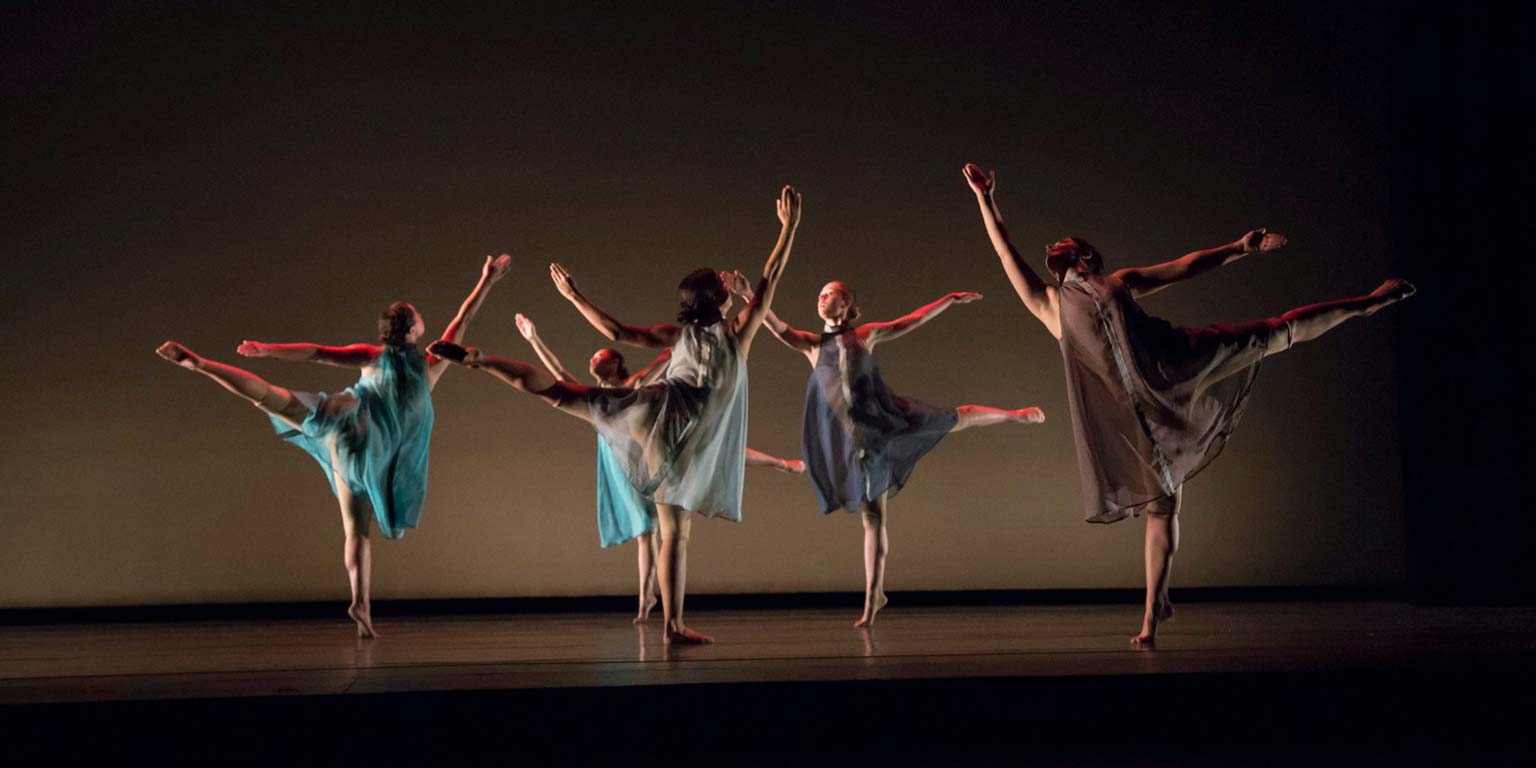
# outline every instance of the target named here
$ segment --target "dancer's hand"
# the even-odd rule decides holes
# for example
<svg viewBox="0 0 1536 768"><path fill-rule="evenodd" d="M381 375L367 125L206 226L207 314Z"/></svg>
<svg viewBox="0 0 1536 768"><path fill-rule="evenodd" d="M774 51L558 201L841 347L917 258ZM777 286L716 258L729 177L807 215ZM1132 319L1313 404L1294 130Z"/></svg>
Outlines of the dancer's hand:
<svg viewBox="0 0 1536 768"><path fill-rule="evenodd" d="M738 270L722 271L718 273L727 290L731 293L740 296L747 302L751 302L754 297L754 291L748 279Z"/></svg>
<svg viewBox="0 0 1536 768"><path fill-rule="evenodd" d="M575 300L577 294L574 279L568 269L557 263L551 263L550 268L551 280L561 295L568 300Z"/></svg>
<svg viewBox="0 0 1536 768"><path fill-rule="evenodd" d="M245 340L237 348L237 353L242 356L249 357L265 357L269 356L269 346L260 342Z"/></svg>
<svg viewBox="0 0 1536 768"><path fill-rule="evenodd" d="M961 169L967 182L976 194L983 196L992 194L995 189L995 171L985 171L979 166L973 163L968 163Z"/></svg>
<svg viewBox="0 0 1536 768"><path fill-rule="evenodd" d="M510 270L511 258L507 253L494 257L487 255L482 271L483 277L494 283L507 274Z"/></svg>
<svg viewBox="0 0 1536 768"><path fill-rule="evenodd" d="M948 295L948 299L954 304L966 304L981 300L983 298L982 294L975 292L955 292Z"/></svg>
<svg viewBox="0 0 1536 768"><path fill-rule="evenodd" d="M439 340L432 343L427 349L428 353L448 361L469 367L478 367L483 359L481 351L478 347L467 347L448 340Z"/></svg>
<svg viewBox="0 0 1536 768"><path fill-rule="evenodd" d="M780 196L776 203L778 217L784 227L797 227L801 217L801 195L794 190L792 186L786 185L782 188Z"/></svg>
<svg viewBox="0 0 1536 768"><path fill-rule="evenodd" d="M522 313L517 313L515 316L516 327L524 338L531 341L537 337L537 331L533 321Z"/></svg>
<svg viewBox="0 0 1536 768"><path fill-rule="evenodd" d="M1239 239L1236 244L1244 254L1271 252L1279 249L1287 243L1287 239L1281 234L1268 232L1267 228L1260 228L1249 232Z"/></svg>

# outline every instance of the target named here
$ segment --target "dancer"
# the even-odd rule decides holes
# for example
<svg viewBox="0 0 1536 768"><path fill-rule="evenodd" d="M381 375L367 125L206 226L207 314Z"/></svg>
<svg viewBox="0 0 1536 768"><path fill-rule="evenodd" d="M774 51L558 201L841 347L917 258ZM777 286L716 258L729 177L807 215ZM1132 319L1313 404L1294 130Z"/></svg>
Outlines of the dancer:
<svg viewBox="0 0 1536 768"><path fill-rule="evenodd" d="M953 292L894 321L853 324L861 312L853 290L836 280L820 289L816 310L824 325L820 334L794 329L769 311L766 322L771 332L790 348L802 353L813 367L806 391L803 430L803 454L824 515L839 509L862 512L864 534L865 606L854 627L868 627L888 601L884 589L888 550L888 500L906 483L918 460L951 431L1008 423L1041 423L1045 414L1034 406L1010 411L976 404L943 409L892 394L883 380L871 351L877 344L908 334L954 305L981 300L981 293Z"/></svg>
<svg viewBox="0 0 1536 768"><path fill-rule="evenodd" d="M597 513L600 542L603 548L613 547L634 539L637 544L637 558L639 607L633 623L645 622L658 600L655 592L657 543L653 534L657 524L655 503L640 496L629 482L608 444L599 433L597 440ZM628 371L622 354L613 349L599 349L589 360L589 372L598 386L611 388L647 386L664 376L671 351L666 349L648 365L632 375ZM532 320L521 314L516 314L516 323L520 332L533 348L539 359L556 378L566 383L576 383L577 379L568 371L540 337ZM747 447L745 463L748 467L766 467L793 474L804 474L804 461L781 459ZM751 294L741 294L747 303L751 301Z"/></svg>
<svg viewBox="0 0 1536 768"><path fill-rule="evenodd" d="M1146 314L1135 299L1254 253L1275 251L1286 243L1285 237L1260 228L1233 242L1149 267L1122 269L1105 276L1103 256L1083 239L1068 237L1047 247L1045 266L1058 285L1047 284L1028 265L1011 242L994 200L995 176L970 163L962 171L976 197L992 244L1023 304L1061 344L1087 521L1105 524L1146 513L1145 553L1146 589L1143 626L1131 643L1151 647L1159 624L1173 615L1167 583L1179 536L1178 512L1184 484L1219 455L1240 417L1262 359L1319 336L1350 318L1370 315L1416 292L1406 280L1389 279L1368 295L1296 308L1277 317L1239 325L1185 328Z"/></svg>
<svg viewBox="0 0 1536 768"><path fill-rule="evenodd" d="M739 520L747 420L747 356L787 263L800 218L800 195L786 185L776 203L781 232L767 261L754 299L734 317L726 316L732 300L716 270L696 270L679 284L680 325L631 326L622 324L585 298L564 266L551 264L551 276L558 290L608 339L643 347L672 347L665 378L654 384L631 388L595 388L560 380L538 367L447 342L434 343L430 351L471 367L483 368L515 388L541 396L565 412L590 421L607 442L626 477L640 495L655 500L661 539L657 565L667 642L708 643L714 639L687 627L683 619L688 539L693 514Z"/></svg>
<svg viewBox="0 0 1536 768"><path fill-rule="evenodd" d="M176 341L167 341L156 350L162 358L204 375L266 412L279 435L309 453L324 469L340 507L345 539L344 560L352 596L348 611L362 639L378 636L371 623L371 574L370 515L376 518L385 538L396 539L417 525L426 489L429 447L434 415L430 392L446 369L445 361L420 352L415 343L424 331L423 318L409 302L395 302L379 318L380 344L356 344L336 347L305 343L242 342L236 351L243 356L310 362L362 369L358 382L340 393L317 395L279 387L245 370L203 358ZM478 282L442 335L443 340L458 342L492 286L509 270L510 256L487 257Z"/></svg>

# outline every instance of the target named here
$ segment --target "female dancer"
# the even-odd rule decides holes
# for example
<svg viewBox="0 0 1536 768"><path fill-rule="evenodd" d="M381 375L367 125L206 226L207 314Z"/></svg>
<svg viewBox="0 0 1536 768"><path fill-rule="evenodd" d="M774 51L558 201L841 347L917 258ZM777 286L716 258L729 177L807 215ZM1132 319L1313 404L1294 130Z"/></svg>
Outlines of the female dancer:
<svg viewBox="0 0 1536 768"><path fill-rule="evenodd" d="M637 543L637 556L639 608L633 623L644 622L657 602L655 561L657 545L653 534L657 524L657 515L654 503L638 494L628 480L608 444L599 433L597 467L597 516L601 547L608 548L635 539ZM647 385L661 379L672 351L666 349L646 367L632 375L628 372L622 354L613 349L599 349L589 360L589 372L599 387L631 388ZM521 313L516 318L517 327L547 369L562 382L577 383L575 376L568 371L539 336L533 322ZM792 474L804 474L804 461L777 458L747 447L745 461L746 466L768 467ZM741 294L748 303L752 300L750 294Z"/></svg>
<svg viewBox="0 0 1536 768"><path fill-rule="evenodd" d="M635 388L592 388L558 379L534 365L492 356L449 342L437 342L429 350L467 366L483 368L515 388L541 396L567 413L589 420L602 435L636 492L655 500L661 537L658 571L667 642L713 643L713 639L686 626L683 617L686 577L686 547L693 513L739 521L747 414L746 362L752 341L768 309L788 259L800 218L800 195L786 185L776 204L782 232L765 265L756 298L734 317L725 317L731 298L716 270L696 270L679 284L681 325L628 326L599 309L579 292L568 270L555 263L550 268L557 289L607 338L641 347L671 347L672 353L663 381Z"/></svg>
<svg viewBox="0 0 1536 768"><path fill-rule="evenodd" d="M1004 410L975 404L943 409L894 395L885 385L871 351L876 344L906 335L954 305L981 300L980 293L953 292L896 320L852 325L860 313L856 296L846 284L836 281L824 285L817 298L817 312L824 325L820 335L792 328L770 311L766 321L770 331L790 348L802 353L813 367L806 391L803 431L803 453L824 515L838 509L862 511L864 531L865 609L854 627L869 627L888 601L884 589L886 559L889 547L887 525L888 497L899 491L915 468L916 462L950 432L1005 423L1041 423L1045 416L1039 408Z"/></svg>
<svg viewBox="0 0 1536 768"><path fill-rule="evenodd" d="M1048 285L1030 268L1012 244L994 200L995 176L970 163L962 172L976 196L992 244L1024 306L1061 342L1083 494L1088 522L1110 523L1146 512L1145 556L1146 588L1143 627L1131 642L1141 647L1154 645L1158 624L1173 616L1167 583L1179 536L1178 513L1184 483L1217 457L1235 427L1263 358L1322 335L1347 319L1369 315L1413 294L1416 288L1402 279L1389 279L1368 295L1296 308L1277 317L1239 325L1185 328L1146 314L1134 300L1256 252L1271 252L1286 244L1283 236L1259 228L1230 243L1149 267L1122 269L1105 276L1103 257L1083 239L1070 237L1048 246L1045 265L1059 285Z"/></svg>
<svg viewBox="0 0 1536 768"><path fill-rule="evenodd" d="M245 340L236 350L242 356L304 361L362 369L357 384L333 395L294 391L270 383L252 373L198 356L183 345L169 340L156 350L162 358L203 374L267 413L280 437L308 452L325 470L340 507L345 538L344 557L352 598L347 614L354 620L360 638L376 637L371 621L370 585L371 579L370 513L387 539L399 539L407 528L417 527L427 482L429 443L435 418L430 392L447 367L445 362L430 355L424 357L414 344L424 331L423 317L408 303L398 301L385 310L378 321L381 345L360 343L337 347L305 343L275 344ZM487 257L479 281L443 333L443 339L458 342L493 284L509 271L510 256Z"/></svg>

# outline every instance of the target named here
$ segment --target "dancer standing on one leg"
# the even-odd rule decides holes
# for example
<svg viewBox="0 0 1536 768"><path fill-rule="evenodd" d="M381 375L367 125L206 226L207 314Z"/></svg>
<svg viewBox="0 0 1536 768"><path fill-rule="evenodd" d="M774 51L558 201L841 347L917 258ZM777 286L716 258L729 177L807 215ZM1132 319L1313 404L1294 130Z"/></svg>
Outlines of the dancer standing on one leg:
<svg viewBox="0 0 1536 768"><path fill-rule="evenodd" d="M628 326L595 306L579 292L569 272L556 263L550 273L559 291L607 338L636 346L673 349L663 381L636 388L593 388L561 380L538 367L449 343L434 344L429 351L493 374L515 388L543 397L565 412L590 421L604 438L634 489L656 502L661 541L658 556L658 572L667 642L707 643L714 640L687 627L683 620L688 538L694 513L739 521L747 421L747 356L787 263L800 218L800 195L786 185L776 204L782 232L765 265L755 299L733 317L725 317L732 299L716 270L696 270L679 284L680 325Z"/></svg>
<svg viewBox="0 0 1536 768"><path fill-rule="evenodd" d="M871 350L879 343L898 338L928 322L953 305L981 300L980 293L953 292L896 320L852 325L860 312L853 291L844 283L835 281L825 285L818 294L817 311L824 325L820 334L794 329L770 312L766 321L771 332L789 347L804 354L813 369L807 386L803 432L803 453L824 515L838 509L861 510L864 523L865 607L856 627L870 626L887 601L884 586L888 549L888 497L898 492L915 468L916 462L951 431L1008 423L1041 423L1045 416L1039 408L1005 410L975 404L943 409L892 394L883 381Z"/></svg>
<svg viewBox="0 0 1536 768"><path fill-rule="evenodd" d="M633 539L637 542L637 559L639 606L634 623L646 621L656 602L656 564L657 545L654 534L658 519L654 503L640 496L629 482L608 444L599 433L597 465L597 518L601 546L605 548L616 546ZM589 360L589 372L599 387L632 388L648 385L660 379L665 373L671 350L665 350L645 368L631 375L628 371L622 354L613 349L599 349ZM576 377L569 372L539 336L533 322L521 313L516 318L517 327L547 369L562 382L576 383ZM747 448L745 466L767 467L794 474L804 474L804 462L781 459ZM751 301L750 294L742 294L747 302Z"/></svg>
<svg viewBox="0 0 1536 768"><path fill-rule="evenodd" d="M178 342L166 341L156 353L181 366L203 374L267 413L279 435L313 456L325 470L340 505L345 540L344 557L352 598L347 614L355 621L360 638L377 636L371 623L371 575L370 516L375 517L386 538L395 539L417 525L426 489L429 445L435 416L430 393L446 368L446 362L420 352L415 343L425 329L421 315L407 302L395 302L379 317L380 344L358 344L336 347L304 343L274 344L246 340L236 349L242 356L313 362L362 369L357 384L333 395L293 391L270 383L247 371L200 357ZM441 337L457 343L493 284L509 270L510 256L487 257L479 281Z"/></svg>
<svg viewBox="0 0 1536 768"><path fill-rule="evenodd" d="M995 176L969 164L963 172L976 196L991 242L1023 304L1061 342L1084 501L1089 522L1110 523L1145 512L1147 516L1145 544L1146 590L1143 627L1132 643L1151 646L1159 623L1172 616L1168 579L1179 536L1178 514L1184 484L1219 454L1238 421L1263 358L1319 336L1350 318L1367 316L1414 293L1413 285L1391 278L1368 295L1294 309L1277 317L1240 325L1185 328L1145 314L1135 299L1253 253L1277 250L1286 238L1259 228L1233 242L1149 267L1122 269L1105 276L1102 256L1084 240L1069 237L1047 247L1046 268L1059 284L1050 286L1033 271L1011 243L994 200Z"/></svg>

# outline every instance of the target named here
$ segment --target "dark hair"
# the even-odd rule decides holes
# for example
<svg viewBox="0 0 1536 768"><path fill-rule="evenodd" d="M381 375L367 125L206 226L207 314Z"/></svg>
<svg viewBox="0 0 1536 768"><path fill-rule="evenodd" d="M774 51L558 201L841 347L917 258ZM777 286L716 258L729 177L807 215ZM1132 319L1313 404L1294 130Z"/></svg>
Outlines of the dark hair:
<svg viewBox="0 0 1536 768"><path fill-rule="evenodd" d="M681 309L677 317L680 323L702 326L708 326L718 322L722 319L720 308L728 297L727 289L715 269L699 269L692 272L683 279L678 286Z"/></svg>
<svg viewBox="0 0 1536 768"><path fill-rule="evenodd" d="M1084 239L1073 236L1068 236L1052 246L1053 251L1056 245L1061 245L1064 251L1071 256L1074 260L1088 268L1091 273L1096 275L1102 273L1104 262L1102 254L1093 246Z"/></svg>
<svg viewBox="0 0 1536 768"><path fill-rule="evenodd" d="M630 376L623 354L618 350L611 348L601 348L593 355L606 353L608 357L610 357L616 360L616 365L615 378L621 381L627 380Z"/></svg>
<svg viewBox="0 0 1536 768"><path fill-rule="evenodd" d="M397 301L389 306L379 317L378 324L380 341L387 346L396 347L414 346L412 342L407 339L415 324L416 312L413 306L407 302Z"/></svg>

